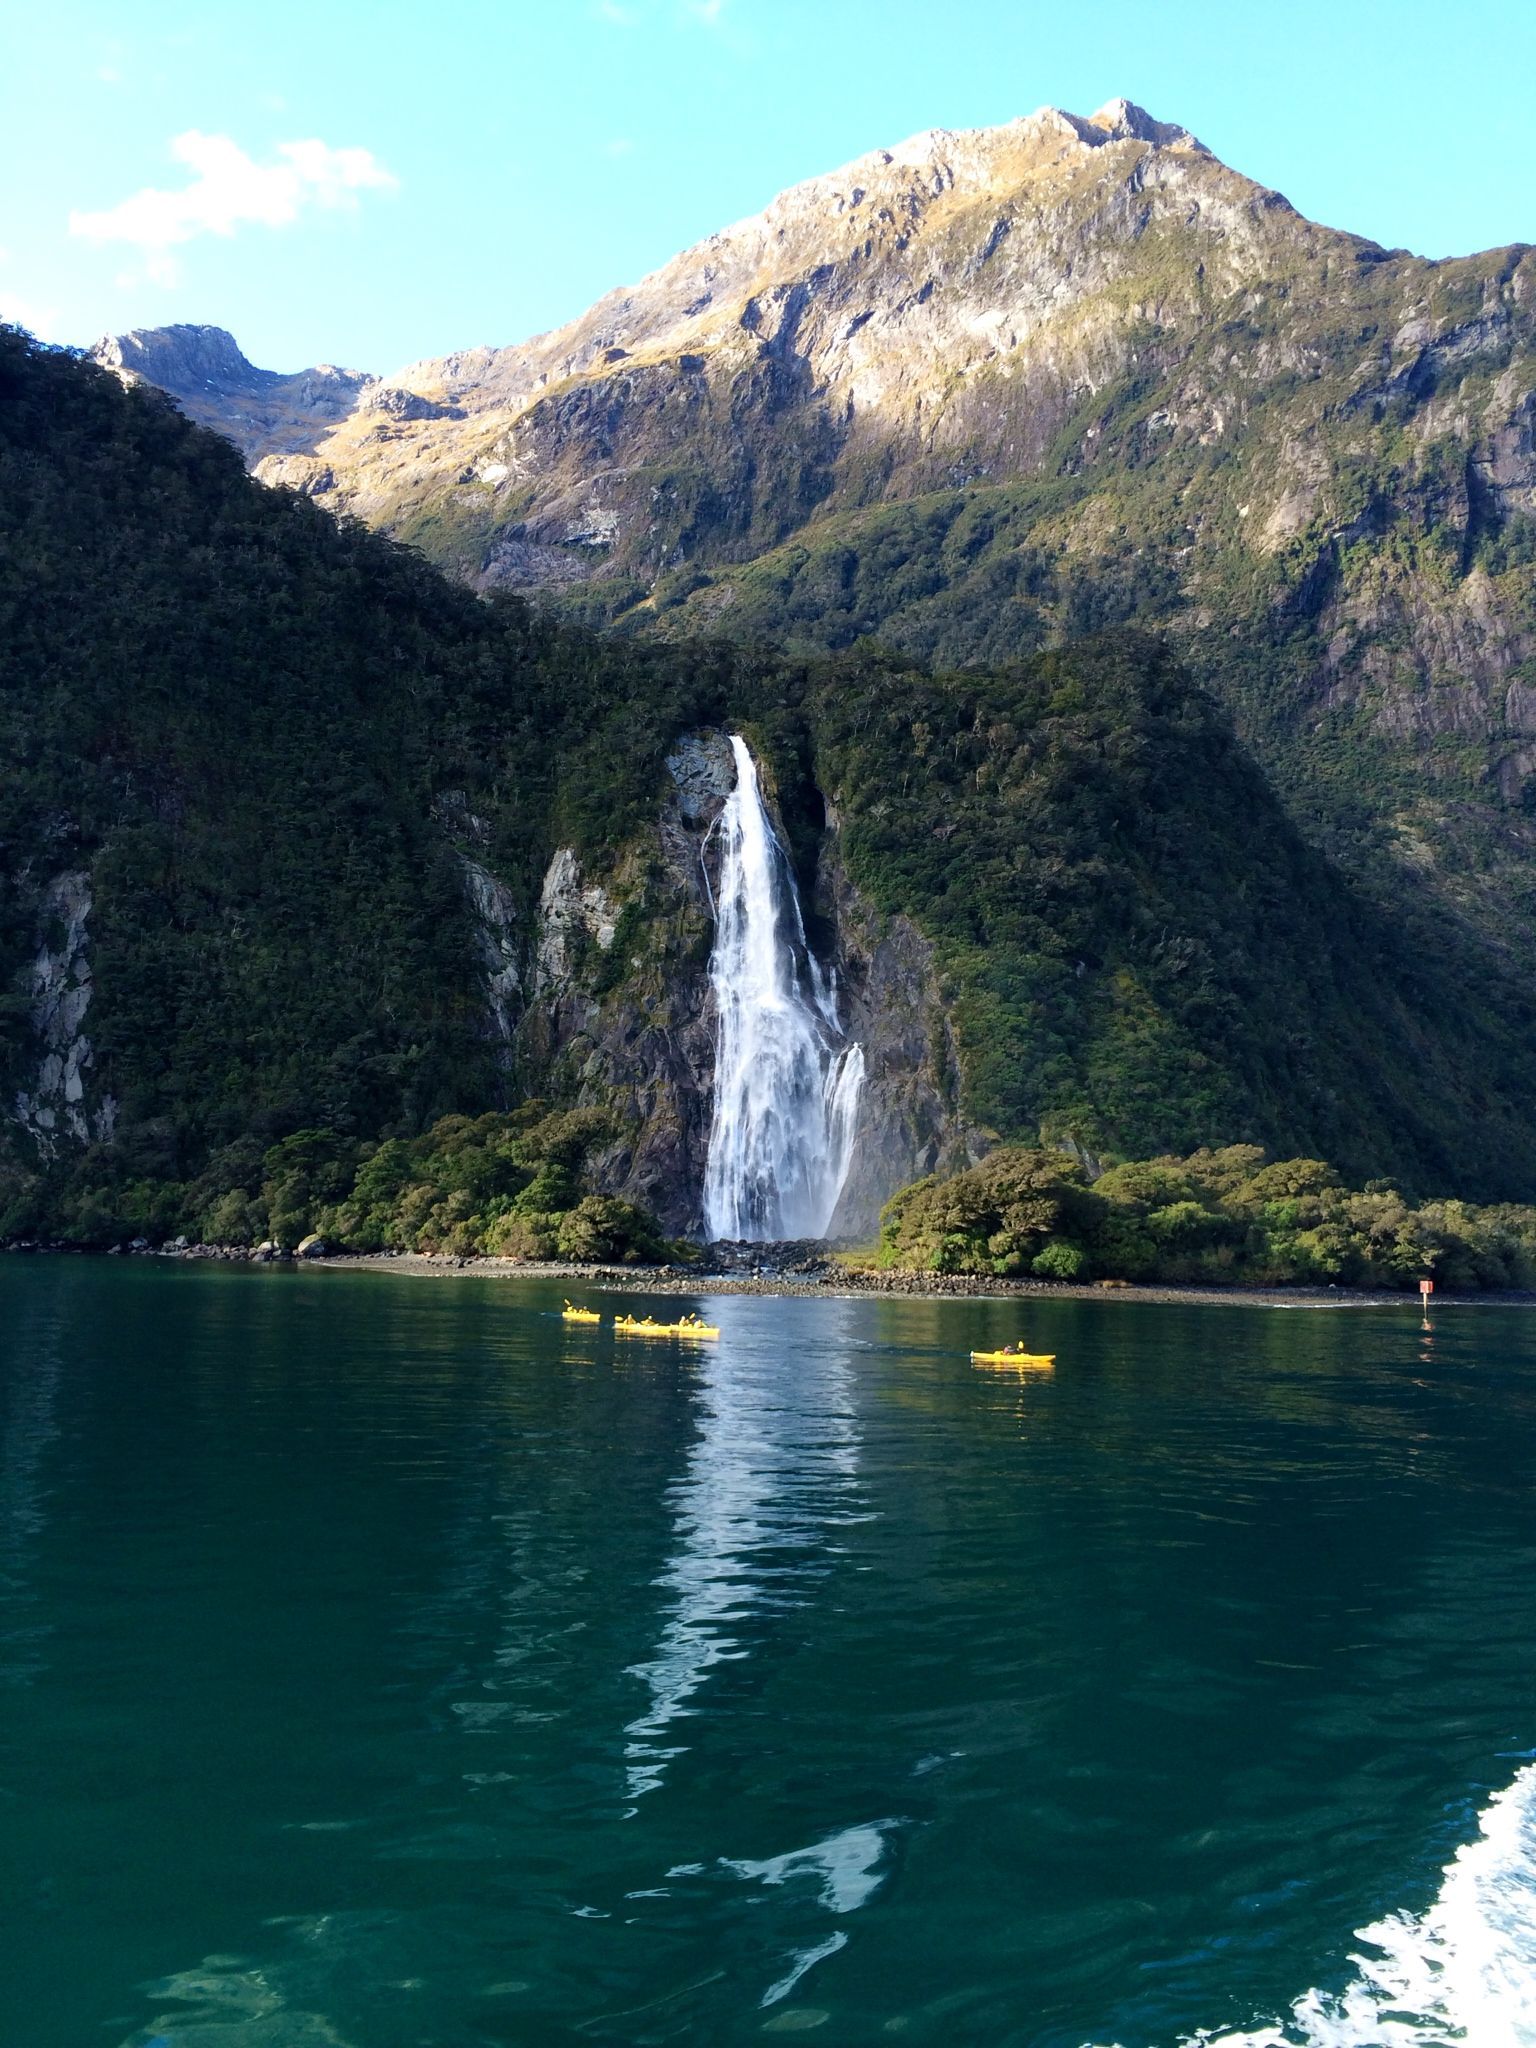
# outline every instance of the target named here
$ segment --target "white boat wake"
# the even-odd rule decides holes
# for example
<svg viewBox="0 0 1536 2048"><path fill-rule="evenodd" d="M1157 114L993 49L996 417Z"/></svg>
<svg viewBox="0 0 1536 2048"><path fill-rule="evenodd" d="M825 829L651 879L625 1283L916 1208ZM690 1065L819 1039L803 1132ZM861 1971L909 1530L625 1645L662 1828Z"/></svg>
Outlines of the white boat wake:
<svg viewBox="0 0 1536 2048"><path fill-rule="evenodd" d="M1479 1837L1457 1850L1434 1902L1421 1914L1396 1913L1357 1931L1364 1951L1350 1956L1355 1975L1340 1991L1308 1990L1293 2006L1290 2017L1235 2031L1202 2030L1186 2038L1180 2048L1373 2048L1536 2048L1536 1764L1529 1764L1482 1810Z"/></svg>

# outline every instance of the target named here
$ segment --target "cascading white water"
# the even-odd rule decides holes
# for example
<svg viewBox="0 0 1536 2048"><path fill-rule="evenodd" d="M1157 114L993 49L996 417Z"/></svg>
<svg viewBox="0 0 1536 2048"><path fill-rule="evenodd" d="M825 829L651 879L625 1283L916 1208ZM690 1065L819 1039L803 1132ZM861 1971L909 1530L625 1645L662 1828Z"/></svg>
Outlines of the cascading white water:
<svg viewBox="0 0 1536 2048"><path fill-rule="evenodd" d="M864 1069L862 1049L842 1043L834 986L828 983L808 949L793 872L762 803L755 764L743 738L730 736L738 780L715 828L722 841L711 976L717 1011L714 1107L703 1194L704 1220L710 1238L761 1242L826 1235L849 1169Z"/></svg>

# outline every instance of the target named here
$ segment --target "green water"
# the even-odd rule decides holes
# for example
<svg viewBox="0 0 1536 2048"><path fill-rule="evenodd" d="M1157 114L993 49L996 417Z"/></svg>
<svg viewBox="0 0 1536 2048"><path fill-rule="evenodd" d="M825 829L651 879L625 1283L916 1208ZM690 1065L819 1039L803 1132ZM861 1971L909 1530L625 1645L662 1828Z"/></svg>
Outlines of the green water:
<svg viewBox="0 0 1536 2048"><path fill-rule="evenodd" d="M1536 1314L1448 1310L1426 1338L1414 1308L1317 1313L1068 1301L1030 1304L1028 1337L1060 1355L1051 1376L984 1373L966 1354L1018 1332L1003 1304L700 1298L723 1335L701 1356L560 1326L557 1287L17 1257L0 1259L0 1994L2 2048L168 2043L171 2048L473 2048L473 2044L825 2041L1145 2048L1286 2013L1307 1988L1345 1986L1357 1927L1434 1901L1446 1863L1536 1743Z"/></svg>

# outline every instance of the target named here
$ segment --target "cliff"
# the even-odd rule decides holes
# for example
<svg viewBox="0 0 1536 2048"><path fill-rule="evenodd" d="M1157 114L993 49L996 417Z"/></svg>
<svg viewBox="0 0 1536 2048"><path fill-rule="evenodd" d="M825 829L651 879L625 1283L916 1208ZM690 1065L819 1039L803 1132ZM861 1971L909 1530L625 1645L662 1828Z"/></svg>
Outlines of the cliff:
<svg viewBox="0 0 1536 2048"><path fill-rule="evenodd" d="M667 756L655 819L601 881L588 879L570 847L556 851L541 887L532 947L536 963L520 1033L527 1065L560 1094L614 1111L625 1134L592 1168L597 1185L649 1208L673 1232L699 1236L714 1068L714 1019L708 969L719 858L711 833L735 778L726 732L706 729L681 733ZM964 1165L985 1149L990 1137L962 1109L961 1074L931 945L904 915L882 916L849 877L836 824L829 820L815 841L815 872L806 895L826 967L836 981L841 1022L866 1059L858 1145L833 1225L834 1235L871 1237L884 1203L913 1176Z"/></svg>
<svg viewBox="0 0 1536 2048"><path fill-rule="evenodd" d="M147 388L0 332L0 722L9 769L0 789L0 1231L46 1227L99 1241L147 1219L235 1213L276 1158L384 1155L443 1117L544 1102L605 1112L589 1184L642 1197L677 1228L693 1221L710 1097L708 833L722 791L724 733L749 739L799 879L811 943L838 983L871 1076L844 1225L863 1226L882 1194L929 1166L962 1163L997 1135L1138 1155L1244 1139L1467 1194L1515 1194L1536 1170L1536 1064L1526 972L1403 904L1390 916L1299 836L1223 713L1158 642L1123 630L1000 668L944 672L866 648L810 660L711 642L593 636L504 597L481 601L384 537L249 479L234 451Z"/></svg>
<svg viewBox="0 0 1536 2048"><path fill-rule="evenodd" d="M117 374L125 384L144 383L167 392L190 419L219 430L238 445L253 465L269 458L311 454L321 441L359 406L373 403L380 381L369 373L322 364L289 375L257 368L246 359L232 335L218 327L183 324L101 338L90 352L92 359Z"/></svg>

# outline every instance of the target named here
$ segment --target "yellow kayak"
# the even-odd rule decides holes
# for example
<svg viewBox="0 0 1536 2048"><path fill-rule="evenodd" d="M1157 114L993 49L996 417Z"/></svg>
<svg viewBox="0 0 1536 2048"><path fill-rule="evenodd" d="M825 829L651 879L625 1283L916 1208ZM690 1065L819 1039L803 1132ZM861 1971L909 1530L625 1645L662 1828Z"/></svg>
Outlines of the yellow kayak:
<svg viewBox="0 0 1536 2048"><path fill-rule="evenodd" d="M562 1312L562 1319L575 1323L597 1325L600 1321L600 1313L576 1307L566 1300Z"/></svg>
<svg viewBox="0 0 1536 2048"><path fill-rule="evenodd" d="M972 1363L995 1364L1014 1366L1051 1366L1054 1362L1055 1354L1030 1354L1019 1351L1001 1350L989 1352L972 1351L970 1355Z"/></svg>
<svg viewBox="0 0 1536 2048"><path fill-rule="evenodd" d="M658 1323L648 1316L642 1319L626 1316L616 1317L613 1328L619 1334L647 1337L671 1337L717 1339L720 1333L718 1327L705 1324L699 1318L690 1316L673 1323Z"/></svg>

